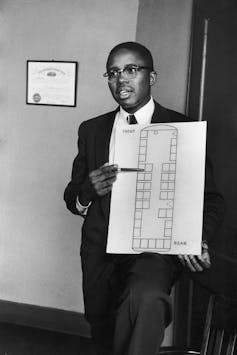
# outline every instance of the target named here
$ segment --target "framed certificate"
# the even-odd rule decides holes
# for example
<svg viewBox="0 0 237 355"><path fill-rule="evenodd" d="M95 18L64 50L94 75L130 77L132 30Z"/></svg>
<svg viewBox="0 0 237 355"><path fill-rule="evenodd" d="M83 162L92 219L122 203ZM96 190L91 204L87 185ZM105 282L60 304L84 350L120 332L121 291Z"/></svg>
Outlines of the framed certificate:
<svg viewBox="0 0 237 355"><path fill-rule="evenodd" d="M68 106L75 107L76 105L77 79L78 63L71 61L47 61L27 60L27 72L26 95L26 104L39 105Z"/></svg>

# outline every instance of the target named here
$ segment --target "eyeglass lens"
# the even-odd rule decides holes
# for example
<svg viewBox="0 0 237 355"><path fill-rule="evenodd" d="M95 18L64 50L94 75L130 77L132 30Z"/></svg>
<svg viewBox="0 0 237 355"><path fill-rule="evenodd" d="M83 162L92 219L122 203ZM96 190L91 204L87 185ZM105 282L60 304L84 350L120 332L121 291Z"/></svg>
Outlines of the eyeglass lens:
<svg viewBox="0 0 237 355"><path fill-rule="evenodd" d="M112 70L108 72L108 79L111 80L115 80L118 76L122 74L127 78L135 78L139 69L139 67L130 66L126 66L125 68L118 70Z"/></svg>

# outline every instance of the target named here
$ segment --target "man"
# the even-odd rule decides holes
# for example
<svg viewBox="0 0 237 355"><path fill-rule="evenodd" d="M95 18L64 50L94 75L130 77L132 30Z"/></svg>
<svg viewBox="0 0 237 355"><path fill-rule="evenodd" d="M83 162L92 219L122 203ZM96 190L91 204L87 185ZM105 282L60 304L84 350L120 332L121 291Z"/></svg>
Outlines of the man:
<svg viewBox="0 0 237 355"><path fill-rule="evenodd" d="M136 255L113 255L105 253L107 238L111 190L117 175L117 166L109 163L113 161L115 127L122 124L145 124L161 122L175 122L186 121L187 117L179 113L164 108L154 101L151 95L151 87L156 81L156 73L153 67L153 60L151 54L147 48L135 42L127 42L118 45L112 49L108 57L105 76L108 80L110 90L119 107L114 111L84 122L80 125L78 145L79 151L73 163L72 178L65 191L64 197L68 208L72 213L81 215L85 218L82 230L81 254L83 277L83 288L85 307L85 315L91 326L91 331L98 355L156 355L163 339L165 327L171 322L171 309L170 292L173 285L184 265L194 272L203 270L210 267L210 261L207 242L213 237L222 217L223 206L221 197L216 191L212 176L211 165L207 163L206 172L203 238L204 242L204 248L201 256L184 255L174 256L151 253L143 253Z"/></svg>

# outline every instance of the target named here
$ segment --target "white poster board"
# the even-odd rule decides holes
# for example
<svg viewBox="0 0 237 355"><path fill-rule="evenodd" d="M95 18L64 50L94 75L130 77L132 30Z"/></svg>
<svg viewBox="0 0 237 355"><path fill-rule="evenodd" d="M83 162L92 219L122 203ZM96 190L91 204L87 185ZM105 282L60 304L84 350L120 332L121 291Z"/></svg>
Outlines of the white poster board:
<svg viewBox="0 0 237 355"><path fill-rule="evenodd" d="M114 163L120 167L145 169L144 171L136 172L120 172L114 185L112 193L107 248L107 253L120 253L131 254L143 252L156 252L166 254L192 254L197 255L201 253L205 167L206 135L206 122L183 122L179 123L171 123L143 125L124 126L116 128Z"/></svg>

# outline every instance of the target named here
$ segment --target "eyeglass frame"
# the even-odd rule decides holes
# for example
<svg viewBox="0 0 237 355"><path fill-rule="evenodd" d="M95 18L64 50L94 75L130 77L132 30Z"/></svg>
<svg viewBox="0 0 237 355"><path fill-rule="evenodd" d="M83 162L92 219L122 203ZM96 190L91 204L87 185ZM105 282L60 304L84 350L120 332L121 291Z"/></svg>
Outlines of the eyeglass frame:
<svg viewBox="0 0 237 355"><path fill-rule="evenodd" d="M103 76L103 77L107 77L109 82L116 80L119 76L119 74L124 73L125 70L129 68L131 69L135 69L135 72L132 74L135 76L130 77L130 79L134 79L137 75L138 71L142 70L143 69L147 69L151 71L152 73L153 69L151 67L145 66L141 66L133 64L126 64L123 69L112 69L109 71L104 73ZM110 72L114 71L115 77L113 78L109 78ZM125 74L127 78L128 78L127 74Z"/></svg>

